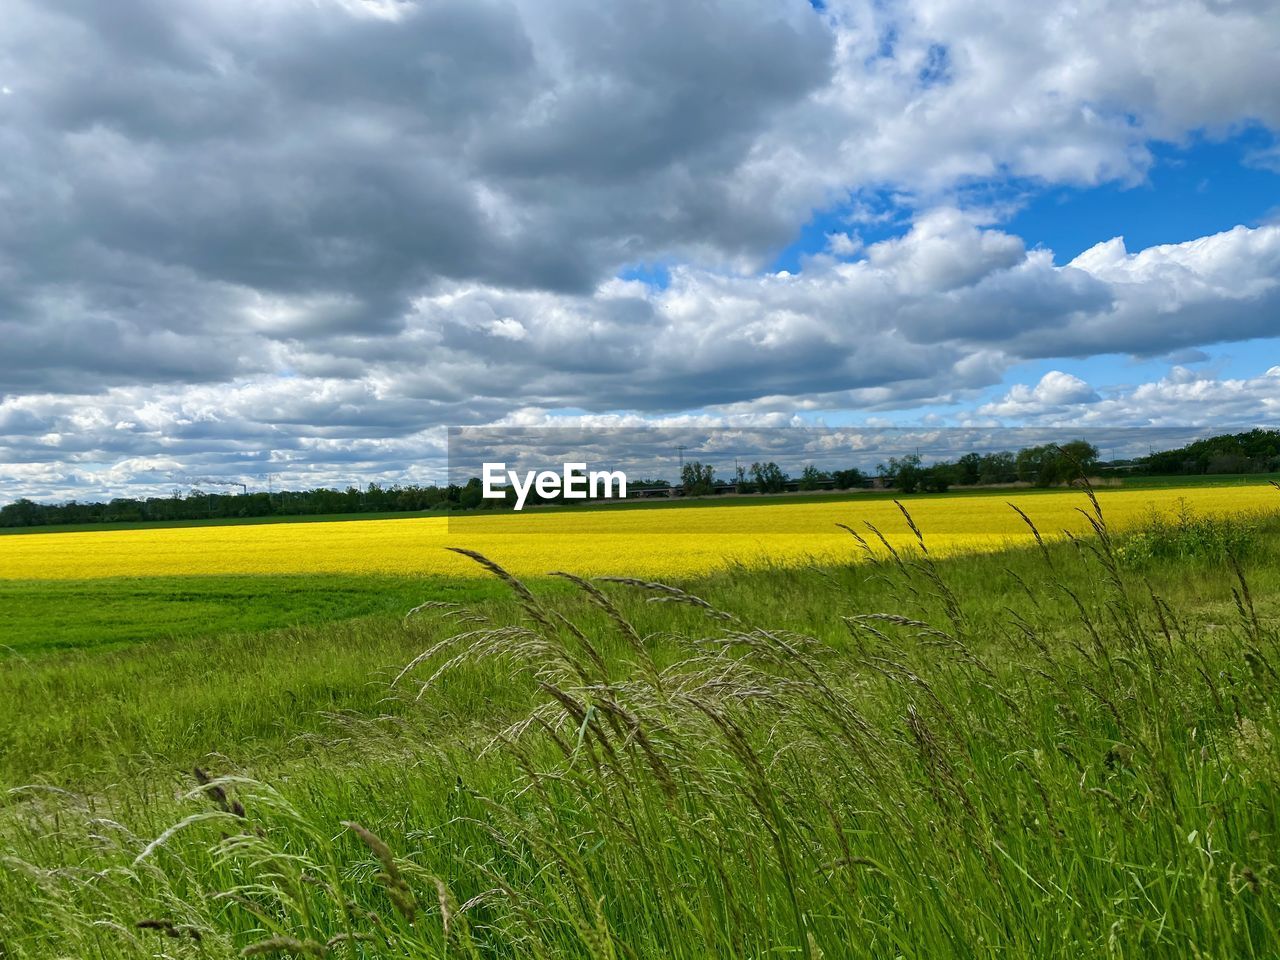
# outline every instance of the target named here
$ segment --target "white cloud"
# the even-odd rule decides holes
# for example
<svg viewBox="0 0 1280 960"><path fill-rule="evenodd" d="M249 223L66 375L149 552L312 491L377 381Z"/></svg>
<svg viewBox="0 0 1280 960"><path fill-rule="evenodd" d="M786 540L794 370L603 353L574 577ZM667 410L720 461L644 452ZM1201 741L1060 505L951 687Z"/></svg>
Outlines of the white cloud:
<svg viewBox="0 0 1280 960"><path fill-rule="evenodd" d="M863 244L860 238L853 234L840 232L827 233L827 251L838 257L849 257L858 253L863 249Z"/></svg>
<svg viewBox="0 0 1280 960"><path fill-rule="evenodd" d="M1049 371L1034 387L1024 384L1014 384L1002 400L981 406L977 411L977 415L1003 418L1024 419L1041 416L1048 412L1057 411L1068 405L1097 403L1100 399L1094 389L1085 381L1073 375L1060 371Z"/></svg>
<svg viewBox="0 0 1280 960"><path fill-rule="evenodd" d="M789 112L761 137L748 169L780 190L778 197L803 204L825 191L830 195L878 184L925 194L945 193L964 181L1010 175L1058 183L1095 184L1106 180L1137 181L1151 165L1150 140L1179 141L1195 130L1224 135L1235 125L1254 121L1280 128L1280 64L1273 54L1280 42L1280 22L1271 3L1203 0L1119 4L1098 0L1075 4L1028 5L1020 0L996 0L979 6L959 0L871 3L860 0L832 0L827 6L837 31L835 68L830 84L811 94L805 107Z"/></svg>
<svg viewBox="0 0 1280 960"><path fill-rule="evenodd" d="M1272 368L1258 377L1218 379L1176 366L1164 378L1112 393L1103 399L1085 382L1062 373L1049 373L1035 389L1022 384L1014 385L1002 400L977 408L978 417L991 417L1003 421L1056 423L1080 427L1175 426L1219 426L1225 428L1274 425L1280 421L1280 368ZM1059 378L1045 390L1046 380Z"/></svg>
<svg viewBox="0 0 1280 960"><path fill-rule="evenodd" d="M200 464L200 472L251 470L275 457L316 477L349 461L384 476L407 470L438 424L568 407L651 416L701 408L757 414L844 407L875 411L960 402L999 381L1012 363L1119 352L1194 358L1201 347L1273 334L1280 303L1280 224L1232 231L1131 253L1117 237L1062 266L999 226L1002 210L974 210L963 201L975 185L1138 183L1151 163L1150 144L1280 123L1280 20L1268 0L1026 4L1023 0L830 0L819 13L805 0L656 0L650 3L507 0L252 3L248 0L51 4L14 0L0 44L0 72L19 93L0 105L0 455L11 483L49 490L113 482L158 455ZM794 275L761 273L816 210L844 206L849 218ZM1030 415L1079 402L1085 389L1064 374L1012 396ZM1265 391L1170 385L1232 410L1268 410ZM613 278L624 265L663 264L672 280L664 291ZM901 223L904 235L865 246L853 229Z"/></svg>
<svg viewBox="0 0 1280 960"><path fill-rule="evenodd" d="M526 338L528 332L521 322L510 317L504 317L493 322L489 331L495 336L510 340L520 341Z"/></svg>
<svg viewBox="0 0 1280 960"><path fill-rule="evenodd" d="M1053 266L1051 251L1026 251L1018 237L978 224L951 208L924 215L905 236L873 244L855 261L816 256L802 273L752 277L676 267L665 290L611 281L590 296L507 290L479 284L447 284L418 300L393 351L382 353L379 343L340 342L333 351L382 363L392 388L429 398L453 385L500 403L504 393L543 407L632 408L650 412L740 403L770 397L825 404L881 407L937 399L997 381L1004 368L1019 360L1122 352L1159 356L1188 346L1252 338L1272 334L1280 290L1280 225L1235 231L1129 254L1118 241L1101 245L1064 267ZM520 346L475 339L474 329L490 330L499 317L520 324ZM431 357L432 369L401 367ZM305 369L308 359L297 355L290 362Z"/></svg>
<svg viewBox="0 0 1280 960"><path fill-rule="evenodd" d="M676 267L665 290L623 281L607 281L591 294L517 291L475 283L437 283L389 333L273 340L261 328L253 334L287 377L266 369L219 384L120 386L97 392L14 395L0 404L0 457L15 465L57 458L65 467L145 456L159 450L191 460L193 472L265 473L268 461L317 477L356 461L380 476L409 472L432 430L449 423L485 422L525 409L581 408L603 416L621 410L641 418L707 408L720 415L789 416L799 410L855 409L870 412L967 401L1027 358L1128 350L1158 356L1188 342L1205 343L1272 332L1280 226L1237 230L1175 246L1129 253L1118 243L1103 244L1062 268L1044 251L1025 251L1017 238L947 209L923 217L907 235L869 246L859 260L816 257L800 275L747 276ZM1059 369L979 410L981 416L1028 421L1087 406L1089 418L1128 423L1143 416ZM1171 408L1157 418L1238 416L1261 416L1273 410L1265 389L1214 389L1184 370L1159 392L1134 395L1134 403L1152 404L1169 395ZM57 435L56 449L38 438ZM1277 376L1259 379L1274 390Z"/></svg>

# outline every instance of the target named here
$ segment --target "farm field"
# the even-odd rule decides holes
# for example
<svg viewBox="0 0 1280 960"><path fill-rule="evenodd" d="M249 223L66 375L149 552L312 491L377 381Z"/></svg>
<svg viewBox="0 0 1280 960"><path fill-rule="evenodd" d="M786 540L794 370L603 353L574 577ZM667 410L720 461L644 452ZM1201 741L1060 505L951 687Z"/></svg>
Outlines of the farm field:
<svg viewBox="0 0 1280 960"><path fill-rule="evenodd" d="M474 564L444 548L457 545L493 556L518 575L540 575L563 568L583 575L684 576L731 566L842 560L851 554L851 542L841 523L872 537L866 525L874 525L896 546L914 540L892 499L854 497L839 499L663 509L605 509L469 515L335 523L231 525L13 535L0 541L0 579L57 580L198 575L322 574L478 575ZM935 553L943 555L1002 547L1031 540L1026 524L1003 500L1022 508L1048 537L1087 531L1089 524L1079 510L1085 498L1077 491L1007 491L1002 498L964 493L902 498L919 525L930 531ZM1185 508L1200 514L1244 513L1272 507L1276 489L1259 483L1247 486L1101 490L1098 496L1118 529L1143 521L1152 514Z"/></svg>
<svg viewBox="0 0 1280 960"><path fill-rule="evenodd" d="M925 555L893 502L710 508L483 517L434 530L426 519L5 537L0 604L21 613L0 668L0 957L722 957L1271 957L1280 947L1280 491L1255 488L1100 492L1102 535L1076 508L1092 509L1079 491L1011 496L1047 535L1043 547L1001 498L953 496L905 499L930 551ZM878 526L899 552L869 560L836 522ZM615 541L599 526L680 515L680 534L639 526ZM504 566L498 575L444 546L477 548ZM555 523L555 532L513 534L486 523ZM261 531L294 538L285 545L235 540ZM544 575L558 568L599 578L584 584ZM1066 526L1082 535L1077 545L1051 534ZM66 577L77 551L97 554Z"/></svg>
<svg viewBox="0 0 1280 960"><path fill-rule="evenodd" d="M243 526L291 523L326 523L386 519L404 519L424 515L404 512L360 512L340 514L310 514L175 520L132 521L0 527L0 536L50 533L174 529L214 526ZM571 506L541 505L529 509L539 514L590 511L595 509L626 510L729 508L797 503L796 494L783 494L636 500L604 506L588 504ZM1280 482L1280 473L1249 473L1176 476L1134 477L1099 481L1099 489L1136 490L1178 488L1254 487ZM810 503L889 500L902 496L893 490L862 489L855 491L822 491L803 494L801 502ZM1039 489L1031 486L981 486L957 488L952 495L996 497L1054 495L1060 491ZM448 513L436 513L435 518L448 518Z"/></svg>
<svg viewBox="0 0 1280 960"><path fill-rule="evenodd" d="M890 494L681 502L444 517L313 520L297 523L194 523L131 529L45 530L0 538L0 660L8 653L110 646L184 636L213 636L244 630L313 624L406 609L426 599L465 600L492 596L493 586L478 566L444 547L458 546L481 551L521 576L540 576L559 569L579 574L682 578L736 566L842 562L865 555L841 523L861 531L874 551L885 548L865 525L873 524L896 549L915 541ZM1017 489L900 498L929 535L935 555L998 549L1033 540L1027 525L1007 504L1023 509L1047 538L1089 529L1078 509L1088 503L1081 492ZM1273 506L1275 489L1255 478L1253 484L1101 490L1098 495L1118 528L1143 521L1154 512L1247 513Z"/></svg>

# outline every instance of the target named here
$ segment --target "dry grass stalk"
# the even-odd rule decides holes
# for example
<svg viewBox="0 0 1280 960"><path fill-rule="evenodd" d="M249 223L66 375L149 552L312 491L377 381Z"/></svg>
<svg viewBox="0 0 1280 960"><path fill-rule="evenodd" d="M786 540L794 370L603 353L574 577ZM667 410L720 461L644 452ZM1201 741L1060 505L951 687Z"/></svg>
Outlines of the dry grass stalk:
<svg viewBox="0 0 1280 960"><path fill-rule="evenodd" d="M381 838L363 826L353 821L342 821L342 825L354 832L376 856L384 870L376 877L387 890L393 905L407 920L412 921L417 911L417 904L409 885L403 876L389 847Z"/></svg>
<svg viewBox="0 0 1280 960"><path fill-rule="evenodd" d="M204 788L204 792L223 812L231 814L242 819L246 817L246 813L242 804L237 800L230 799L222 785L214 782L212 778L198 766L193 769L193 774L198 784Z"/></svg>
<svg viewBox="0 0 1280 960"><path fill-rule="evenodd" d="M135 927L140 930L151 930L161 933L172 939L189 938L196 942L201 942L203 938L201 931L195 926L187 924L176 924L172 921L167 919L144 919L136 922Z"/></svg>
<svg viewBox="0 0 1280 960"><path fill-rule="evenodd" d="M676 602L696 607L716 619L728 622L740 622L736 616L718 609L705 600L679 588L663 583L628 577L610 577L596 578L601 582L618 583L661 594L661 596L650 599L657 602Z"/></svg>

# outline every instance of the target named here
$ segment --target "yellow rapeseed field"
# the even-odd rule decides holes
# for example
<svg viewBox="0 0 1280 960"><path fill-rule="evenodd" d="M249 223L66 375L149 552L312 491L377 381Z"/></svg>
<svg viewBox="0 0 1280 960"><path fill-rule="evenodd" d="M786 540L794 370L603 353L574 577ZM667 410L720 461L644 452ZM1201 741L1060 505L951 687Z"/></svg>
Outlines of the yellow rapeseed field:
<svg viewBox="0 0 1280 960"><path fill-rule="evenodd" d="M329 573L397 573L471 575L482 573L472 562L443 548L458 545L482 552L520 576L565 570L585 575L620 574L655 577L687 575L730 564L795 563L810 558L853 559L863 552L838 523L864 530L867 522L874 524L897 545L913 540L897 507L887 498L855 495L847 500L637 509L627 508L421 518L19 534L0 537L0 579L66 579L176 575ZM1078 509L1089 506L1084 494L1073 491L1035 492L1010 490L1008 496L960 494L912 498L906 502L935 554L994 549L1030 539L1029 531L1005 500L1022 507L1046 536L1088 529ZM1104 490L1098 494L1109 522L1116 527L1131 525L1157 511L1169 513L1185 506L1197 514L1272 511L1280 507L1280 494L1268 485L1160 490Z"/></svg>

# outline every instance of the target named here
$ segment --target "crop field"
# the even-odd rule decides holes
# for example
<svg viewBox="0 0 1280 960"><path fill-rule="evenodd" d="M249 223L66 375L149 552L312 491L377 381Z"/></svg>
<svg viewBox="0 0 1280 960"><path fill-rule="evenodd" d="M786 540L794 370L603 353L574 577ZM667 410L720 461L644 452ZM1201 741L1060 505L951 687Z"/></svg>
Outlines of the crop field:
<svg viewBox="0 0 1280 960"><path fill-rule="evenodd" d="M0 542L0 959L39 958L592 958L1207 958L1280 957L1280 492L1268 485L1105 490L1036 492L903 498L909 518L886 497L384 520L10 534Z"/></svg>
<svg viewBox="0 0 1280 960"><path fill-rule="evenodd" d="M893 500L858 496L842 500L719 506L687 506L677 509L623 507L334 523L232 525L12 535L0 541L0 579L47 580L200 575L350 574L481 575L472 562L444 548L456 546L483 552L520 576L539 575L562 569L582 575L688 576L729 566L840 561L856 551L844 523L880 544L867 525L882 531L889 543L900 547L914 540ZM1079 491L1008 491L1006 497L964 494L904 498L917 524L929 531L936 555L1005 548L1032 539L1026 523L1004 500L1021 508L1048 537L1088 531ZM1252 512L1273 507L1276 489L1264 483L1247 486L1101 491L1098 495L1112 524L1120 528L1183 509L1206 515Z"/></svg>

